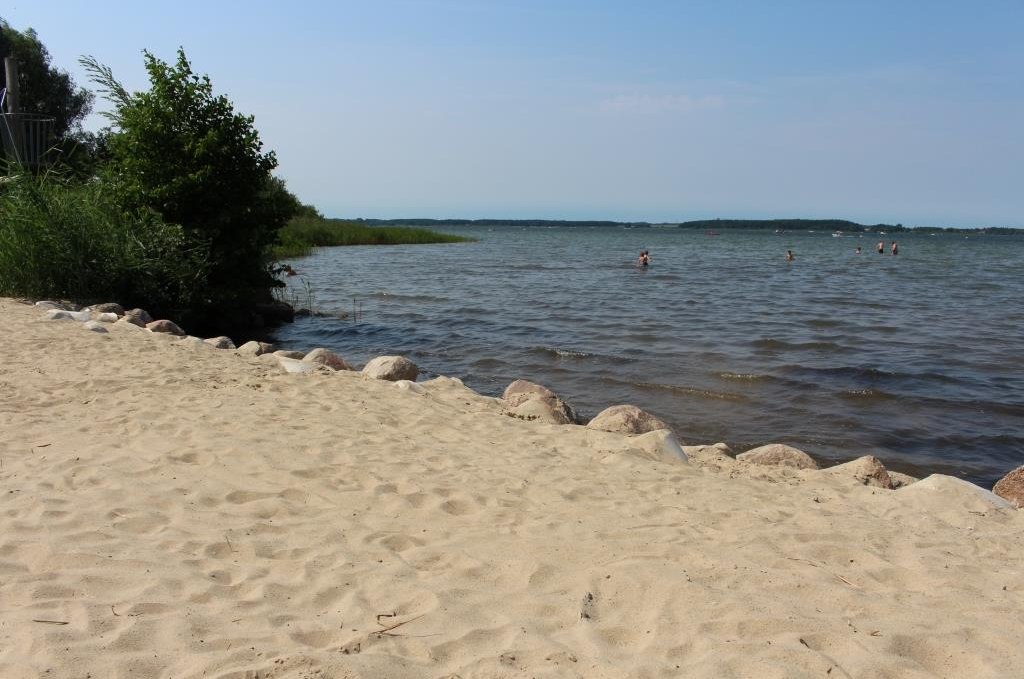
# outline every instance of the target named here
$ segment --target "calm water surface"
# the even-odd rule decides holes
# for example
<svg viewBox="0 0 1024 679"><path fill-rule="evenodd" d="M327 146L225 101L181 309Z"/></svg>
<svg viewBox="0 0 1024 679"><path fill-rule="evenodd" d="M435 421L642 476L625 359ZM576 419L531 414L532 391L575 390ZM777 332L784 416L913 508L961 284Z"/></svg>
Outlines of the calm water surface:
<svg viewBox="0 0 1024 679"><path fill-rule="evenodd" d="M480 239L476 243L416 246L327 248L293 263L313 291L318 309L360 312L347 319L305 318L278 331L277 341L290 348L329 347L356 364L381 354L407 354L428 376L456 375L481 394L498 395L510 381L522 377L547 385L587 416L616 403L633 403L667 420L685 443L727 442L737 451L768 442L785 442L826 461L842 461L867 453L878 455L891 468L920 473L942 471L988 485L1024 461L1024 241L1019 237L898 234L899 256L875 254L876 234L835 238L829 233L724 232L718 235L671 229L495 227L445 229ZM640 248L651 249L652 267L641 271L632 265ZM793 249L797 260L785 262L785 250Z"/></svg>

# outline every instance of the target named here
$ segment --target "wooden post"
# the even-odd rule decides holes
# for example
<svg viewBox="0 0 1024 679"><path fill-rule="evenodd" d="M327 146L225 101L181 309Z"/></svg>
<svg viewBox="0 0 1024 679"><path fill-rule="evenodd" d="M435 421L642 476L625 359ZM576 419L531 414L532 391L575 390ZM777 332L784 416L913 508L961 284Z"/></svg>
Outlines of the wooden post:
<svg viewBox="0 0 1024 679"><path fill-rule="evenodd" d="M5 57L4 62L7 92L7 113L19 113L19 96L18 65L16 59L12 57Z"/></svg>
<svg viewBox="0 0 1024 679"><path fill-rule="evenodd" d="M19 92L18 65L16 59L12 57L5 57L4 62L7 91L6 95L7 107L7 113L15 114L19 113ZM4 132L9 136L15 162L19 164L24 162L24 157L22 122L17 114L6 118Z"/></svg>

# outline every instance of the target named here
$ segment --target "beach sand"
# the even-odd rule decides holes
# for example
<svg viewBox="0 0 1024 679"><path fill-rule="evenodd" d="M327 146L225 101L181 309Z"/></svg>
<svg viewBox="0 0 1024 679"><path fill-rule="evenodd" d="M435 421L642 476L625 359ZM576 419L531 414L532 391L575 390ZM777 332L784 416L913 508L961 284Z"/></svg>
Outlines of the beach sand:
<svg viewBox="0 0 1024 679"><path fill-rule="evenodd" d="M0 299L3 371L0 375L0 677L261 677L759 677L1013 677L1024 671L1024 511L996 508L968 495L879 490L820 472L674 462L633 446L627 437L506 417L498 403L445 378L424 383L423 394L352 372L291 375L265 362L117 324L99 335L72 321L45 321L39 309Z"/></svg>

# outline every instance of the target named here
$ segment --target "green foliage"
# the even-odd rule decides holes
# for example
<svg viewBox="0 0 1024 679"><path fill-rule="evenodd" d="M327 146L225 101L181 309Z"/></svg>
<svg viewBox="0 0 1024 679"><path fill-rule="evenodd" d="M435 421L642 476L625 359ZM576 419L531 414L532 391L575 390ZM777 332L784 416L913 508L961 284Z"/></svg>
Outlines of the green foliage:
<svg viewBox="0 0 1024 679"><path fill-rule="evenodd" d="M275 259L298 257L310 254L313 248L323 246L419 244L464 242L472 239L454 235L441 233L419 228L395 227L371 227L351 221L304 216L294 218L279 232L279 243L274 250Z"/></svg>
<svg viewBox="0 0 1024 679"><path fill-rule="evenodd" d="M88 302L117 301L129 306L144 305L156 314L190 306L204 285L206 267L201 252L189 246L181 227L164 223L153 212L126 212L114 202L101 184L68 181L52 172L38 176L18 172L0 184L0 295L15 295L35 298L72 299Z"/></svg>
<svg viewBox="0 0 1024 679"><path fill-rule="evenodd" d="M143 53L151 87L146 92L128 93L114 78L110 70L91 57L80 60L115 109L108 115L115 126L105 142L110 159L105 177L128 210L149 209L160 215L164 221L180 225L188 238L205 246L210 267L205 303L210 309L250 305L267 298L269 288L277 283L269 272L269 253L281 226L299 209L299 203L271 173L277 162L273 152L264 152L252 116L238 115L225 95L215 95L209 77L195 74L183 50L179 49L176 63L170 65L147 52Z"/></svg>

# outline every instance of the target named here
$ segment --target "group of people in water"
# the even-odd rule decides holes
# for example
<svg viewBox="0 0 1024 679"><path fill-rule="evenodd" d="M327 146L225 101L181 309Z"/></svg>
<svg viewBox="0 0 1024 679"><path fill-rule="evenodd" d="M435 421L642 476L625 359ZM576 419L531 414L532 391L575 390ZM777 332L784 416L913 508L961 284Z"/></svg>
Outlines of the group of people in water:
<svg viewBox="0 0 1024 679"><path fill-rule="evenodd" d="M651 259L649 251L645 249L641 251L636 263L637 267L642 268L646 268L650 265ZM890 251L892 255L899 255L898 245L896 241L891 241ZM876 247L878 254L884 254L885 248L885 241L879 241ZM792 250L787 250L786 257L787 262L795 261L795 256ZM862 254L862 246L857 246L854 253L858 255Z"/></svg>

